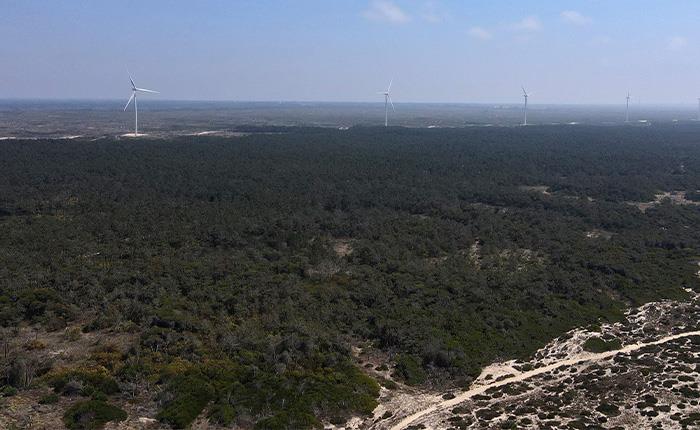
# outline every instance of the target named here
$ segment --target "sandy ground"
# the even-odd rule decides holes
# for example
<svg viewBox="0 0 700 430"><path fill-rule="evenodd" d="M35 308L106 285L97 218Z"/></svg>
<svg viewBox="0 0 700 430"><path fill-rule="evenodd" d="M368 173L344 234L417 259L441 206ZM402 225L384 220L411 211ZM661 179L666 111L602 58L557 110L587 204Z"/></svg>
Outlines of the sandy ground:
<svg viewBox="0 0 700 430"><path fill-rule="evenodd" d="M636 207L643 212L655 206L660 204L667 199L674 205L700 205L700 202L689 200L686 199L686 191L671 191L669 192L663 192L655 195L655 199L650 202L626 202L629 204Z"/></svg>
<svg viewBox="0 0 700 430"><path fill-rule="evenodd" d="M390 427L391 430L402 430L421 418L437 411L452 408L479 394L485 393L488 389L527 380L534 377L556 369L586 362L594 362L608 359L618 354L629 353L636 351L648 346L663 344L678 339L695 336L700 336L700 330L667 336L661 339L651 342L628 345L618 350L594 354L595 353L583 353L568 359L558 361L546 366L522 373L494 382L476 387L464 392L452 399L443 401L412 414L402 420L398 423Z"/></svg>
<svg viewBox="0 0 700 430"><path fill-rule="evenodd" d="M631 359L648 360L649 348L673 350L678 342L691 342L674 358L654 356L662 364L653 371L658 373L655 383L668 382L679 376L673 371L690 366L682 363L683 359L700 362L700 351L695 351L693 345L700 337L700 296L693 294L693 299L687 302L664 301L650 303L627 311L625 320L614 324L603 324L595 330L580 328L571 331L542 348L527 362L515 360L495 363L483 369L468 391L437 392L402 386L380 397L380 406L375 409L372 417L353 424L352 429L397 430L411 428L420 429L467 428L471 429L496 428L510 418L517 417L524 418L527 414L502 413L503 404L519 404L529 401L546 405L551 392L570 386L566 379L573 377L593 380L613 378L621 371L633 373L639 369L639 365L621 366L617 362ZM699 402L680 396L676 392L675 403L689 401L688 407L682 411L669 399L669 411L663 412L653 418L643 416L648 411L626 410L617 417L610 418L609 423L638 423L634 426L641 429L649 428L652 419L666 428L677 428L671 416L686 416L700 407ZM624 347L612 351L596 353L584 351L583 344L592 337L613 338L621 340ZM659 395L658 391L647 391L650 381L640 382L636 382L642 384L636 391L621 389L616 392L628 402L624 406L634 408L634 399L642 394L637 390L642 386L645 393ZM585 385L568 393L590 400L600 391L589 392ZM572 420L570 411L562 413L564 417L560 425ZM482 411L494 412L494 419L478 416ZM683 382L687 376L681 376L679 381L694 390L693 382ZM581 402L575 401L564 408L580 407ZM700 386L700 372L693 375L698 377L695 384ZM527 425L523 427L522 423L518 428L538 428ZM561 428L553 424L545 428ZM530 414L529 418L537 419L537 415ZM596 371L594 377L586 373Z"/></svg>

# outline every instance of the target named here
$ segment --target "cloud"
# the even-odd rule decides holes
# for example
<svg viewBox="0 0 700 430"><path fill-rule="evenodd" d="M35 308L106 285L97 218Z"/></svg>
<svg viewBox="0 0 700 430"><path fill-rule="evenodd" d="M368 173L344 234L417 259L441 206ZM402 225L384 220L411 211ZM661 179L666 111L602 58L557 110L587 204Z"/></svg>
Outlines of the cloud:
<svg viewBox="0 0 700 430"><path fill-rule="evenodd" d="M565 22L576 25L585 25L591 22L591 19L577 11L571 10L568 10L561 12L560 16Z"/></svg>
<svg viewBox="0 0 700 430"><path fill-rule="evenodd" d="M411 20L410 16L403 11L400 7L390 0L375 0L371 2L369 7L363 14L366 18L373 21L386 22L396 24L401 24L409 22Z"/></svg>
<svg viewBox="0 0 700 430"><path fill-rule="evenodd" d="M423 6L423 12L421 16L426 22L433 23L438 23L443 22L448 19L448 14L442 10L442 8L434 1L431 0L426 2Z"/></svg>
<svg viewBox="0 0 700 430"><path fill-rule="evenodd" d="M514 29L522 31L538 31L542 29L542 25L538 17L534 16L529 16L524 18L519 22L514 25Z"/></svg>
<svg viewBox="0 0 700 430"><path fill-rule="evenodd" d="M679 51L686 47L686 46L688 42L686 38L681 36L674 36L668 39L668 49L672 51Z"/></svg>
<svg viewBox="0 0 700 430"><path fill-rule="evenodd" d="M477 39L484 40L489 40L493 37L491 32L481 27L476 26L469 29L469 35Z"/></svg>

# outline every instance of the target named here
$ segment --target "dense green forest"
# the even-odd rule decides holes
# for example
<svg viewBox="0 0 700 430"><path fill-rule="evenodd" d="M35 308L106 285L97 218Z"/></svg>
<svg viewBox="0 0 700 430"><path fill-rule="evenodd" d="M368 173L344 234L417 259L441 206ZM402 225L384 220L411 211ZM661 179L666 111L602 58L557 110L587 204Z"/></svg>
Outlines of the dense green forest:
<svg viewBox="0 0 700 430"><path fill-rule="evenodd" d="M692 204L700 188L700 130L696 127L560 127L441 129L366 128L257 130L244 138L175 138L171 140L17 141L0 144L0 342L11 340L24 328L54 332L80 328L75 337L92 333L129 334L126 348L102 348L80 362L60 364L39 357L41 348L6 347L0 358L0 391L9 393L37 386L51 387L57 395L77 397L64 422L77 429L81 411L93 408L110 419L124 418L113 403L136 391L151 396L159 408L157 419L176 428L185 427L204 411L216 423L262 428L306 428L373 410L380 386L354 362L351 346L368 342L391 359L396 379L412 384L464 385L492 360L525 356L572 327L619 318L628 306L663 298L684 298L683 288L699 289L695 274L700 245L700 207ZM685 191L688 205L664 200L641 211L633 202L648 202L664 191Z"/></svg>

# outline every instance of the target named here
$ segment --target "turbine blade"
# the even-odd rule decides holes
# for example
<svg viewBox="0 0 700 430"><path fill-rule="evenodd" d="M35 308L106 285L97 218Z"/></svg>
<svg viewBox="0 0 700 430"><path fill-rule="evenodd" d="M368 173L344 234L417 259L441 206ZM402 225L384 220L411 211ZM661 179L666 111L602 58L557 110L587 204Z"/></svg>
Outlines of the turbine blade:
<svg viewBox="0 0 700 430"><path fill-rule="evenodd" d="M140 88L136 88L133 90L140 92L152 93L159 94L159 92L157 91L146 89Z"/></svg>
<svg viewBox="0 0 700 430"><path fill-rule="evenodd" d="M388 96L388 99L391 105L393 111L395 112L395 108L392 100L390 96Z"/></svg>
<svg viewBox="0 0 700 430"><path fill-rule="evenodd" d="M124 111L126 111L129 106L134 98L136 93L132 92L131 96L128 101L126 105L125 106Z"/></svg>
<svg viewBox="0 0 700 430"><path fill-rule="evenodd" d="M524 95L528 95L528 94L525 89L524 86L521 86L522 90Z"/></svg>
<svg viewBox="0 0 700 430"><path fill-rule="evenodd" d="M132 89L136 89L135 84L129 70L128 69L127 67L127 73L129 76L130 82L132 86Z"/></svg>
<svg viewBox="0 0 700 430"><path fill-rule="evenodd" d="M387 91L388 92L390 92L391 87L393 83L393 77L390 81Z"/></svg>

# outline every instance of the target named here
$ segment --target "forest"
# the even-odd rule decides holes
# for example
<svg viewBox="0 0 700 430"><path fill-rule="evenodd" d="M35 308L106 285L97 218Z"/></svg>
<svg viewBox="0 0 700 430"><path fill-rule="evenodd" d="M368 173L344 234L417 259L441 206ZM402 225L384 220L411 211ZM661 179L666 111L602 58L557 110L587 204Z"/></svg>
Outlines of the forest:
<svg viewBox="0 0 700 430"><path fill-rule="evenodd" d="M355 127L348 130L309 128L242 128L251 135L233 138L200 137L124 140L7 141L0 144L0 412L6 399L36 389L47 395L39 401L66 405L62 420L68 428L97 428L108 421L125 419L128 402L154 405L157 421L174 428L186 428L202 415L217 425L261 429L316 428L325 423L342 423L354 415L371 413L382 385L391 385L368 375L355 359L352 348L364 344L386 356L396 382L426 387L467 386L483 366L495 360L524 357L571 328L620 319L626 308L659 299L684 299L688 289L700 290L697 273L700 254L700 135L695 125L641 127L568 126L429 129ZM52 350L94 338L106 339L78 354L53 354ZM686 193L682 202L656 197L663 192ZM41 340L61 339L56 346Z"/></svg>

